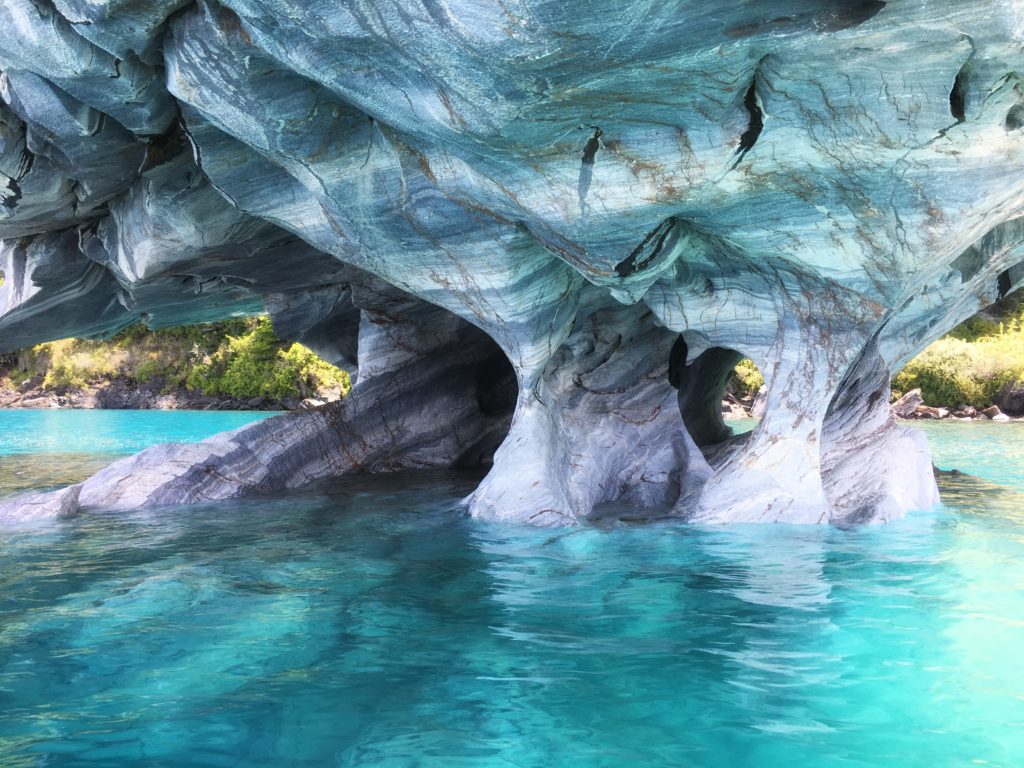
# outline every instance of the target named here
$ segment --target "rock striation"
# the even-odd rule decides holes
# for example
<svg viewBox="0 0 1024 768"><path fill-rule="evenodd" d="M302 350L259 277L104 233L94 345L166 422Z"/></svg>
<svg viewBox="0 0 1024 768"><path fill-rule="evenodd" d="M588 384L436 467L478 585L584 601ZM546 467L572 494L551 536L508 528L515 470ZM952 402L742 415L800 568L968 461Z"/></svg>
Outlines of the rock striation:
<svg viewBox="0 0 1024 768"><path fill-rule="evenodd" d="M1024 10L1010 0L905 2L779 0L728 5L695 2L516 0L4 0L0 18L0 347L7 350L67 335L107 335L138 319L160 327L269 310L279 335L303 342L351 372L358 382L346 402L265 422L191 446L161 446L120 462L51 502L54 510L151 506L282 490L326 475L420 467L493 465L467 505L476 517L561 526L613 507L702 521L881 522L938 500L926 440L889 416L889 376L929 342L1024 281ZM728 371L741 355L753 359L766 377L765 416L751 435L733 439L718 410Z"/></svg>

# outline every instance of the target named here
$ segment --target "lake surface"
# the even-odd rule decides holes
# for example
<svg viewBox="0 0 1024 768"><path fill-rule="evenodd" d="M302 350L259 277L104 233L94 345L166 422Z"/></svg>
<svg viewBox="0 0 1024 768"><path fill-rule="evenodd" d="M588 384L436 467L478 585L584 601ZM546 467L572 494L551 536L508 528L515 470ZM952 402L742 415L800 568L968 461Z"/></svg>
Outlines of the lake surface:
<svg viewBox="0 0 1024 768"><path fill-rule="evenodd" d="M193 442L275 414L266 412L224 412L202 411L41 409L37 410L0 410L0 497L31 489L65 486L82 480L117 458L137 452L153 444L164 442Z"/></svg>
<svg viewBox="0 0 1024 768"><path fill-rule="evenodd" d="M943 477L944 506L889 525L854 529L784 526L695 527L668 523L554 531L473 523L460 515L458 502L476 480L457 473L328 483L289 498L121 514L88 514L0 535L0 766L526 766L817 767L1022 765L1024 751L1024 424L925 424L939 465L981 475ZM88 435L65 434L76 429L105 435L102 415L85 427L66 411L22 433L5 426L11 412L0 411L0 452L17 453L26 444L39 465L63 460L38 450L89 451ZM197 415L179 438L200 437L242 414ZM159 428L132 423L132 437L103 444L105 452L135 449Z"/></svg>

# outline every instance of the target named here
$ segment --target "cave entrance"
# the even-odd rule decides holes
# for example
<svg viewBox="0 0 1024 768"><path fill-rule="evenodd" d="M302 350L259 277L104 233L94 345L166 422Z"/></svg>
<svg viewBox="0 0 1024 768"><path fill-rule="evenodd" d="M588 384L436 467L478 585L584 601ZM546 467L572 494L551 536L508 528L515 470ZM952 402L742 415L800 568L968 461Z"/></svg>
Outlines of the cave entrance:
<svg viewBox="0 0 1024 768"><path fill-rule="evenodd" d="M726 347L710 347L697 356L691 363L686 363L689 350L685 339L680 335L671 350L669 365L669 381L678 391L679 409L686 428L696 444L701 447L724 442L733 436L733 429L726 423L725 416L730 418L746 417L755 413L754 407L764 382L763 377L753 362L737 351Z"/></svg>
<svg viewBox="0 0 1024 768"><path fill-rule="evenodd" d="M454 335L452 347L441 353L451 355L453 359L450 374L455 379L465 379L465 384L459 390L472 399L475 413L465 414L473 423L466 423L462 433L469 437L452 465L463 469L488 468L495 463L495 454L508 435L519 394L519 384L514 368L502 348L488 334L452 315L452 321L459 326Z"/></svg>
<svg viewBox="0 0 1024 768"><path fill-rule="evenodd" d="M456 466L461 468L490 467L493 463L495 453L509 433L519 393L518 382L515 370L505 353L490 337L474 328L472 343L477 349L477 362L471 374L475 401L480 421L479 438L457 458Z"/></svg>

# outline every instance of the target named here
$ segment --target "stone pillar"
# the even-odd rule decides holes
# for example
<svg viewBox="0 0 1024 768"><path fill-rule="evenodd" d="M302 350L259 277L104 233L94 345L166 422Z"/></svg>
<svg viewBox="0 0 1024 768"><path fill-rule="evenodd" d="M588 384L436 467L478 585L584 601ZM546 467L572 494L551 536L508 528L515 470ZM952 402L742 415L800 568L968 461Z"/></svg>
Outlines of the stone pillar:
<svg viewBox="0 0 1024 768"><path fill-rule="evenodd" d="M821 433L829 403L851 358L856 356L857 341L852 337L832 337L812 322L789 322L779 333L767 361L759 361L767 385L767 404L765 416L739 451L727 453L697 497L683 498L678 511L694 521L713 522L767 522L820 523L829 521L830 508L821 479Z"/></svg>
<svg viewBox="0 0 1024 768"><path fill-rule="evenodd" d="M553 355L535 384L521 388L511 431L496 455L494 467L469 500L472 515L485 519L523 521L541 525L575 524L606 502L619 502L636 510L670 509L683 487L699 485L711 471L683 426L676 393L668 380L669 352L678 335L660 326L645 306L603 308L578 324L568 339Z"/></svg>
<svg viewBox="0 0 1024 768"><path fill-rule="evenodd" d="M822 430L822 474L826 495L831 506L830 523L884 522L901 517L907 510L928 508L938 503L939 498L927 439L921 431L900 425L892 418L889 407L890 391L890 375L887 363L879 356L876 343L872 339L848 372L831 403Z"/></svg>

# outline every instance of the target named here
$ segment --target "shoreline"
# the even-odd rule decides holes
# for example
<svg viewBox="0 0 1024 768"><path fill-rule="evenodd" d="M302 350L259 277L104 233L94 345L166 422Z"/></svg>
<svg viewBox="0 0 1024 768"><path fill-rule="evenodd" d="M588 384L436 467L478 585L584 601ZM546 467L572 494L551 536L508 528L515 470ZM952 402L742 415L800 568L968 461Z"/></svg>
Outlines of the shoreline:
<svg viewBox="0 0 1024 768"><path fill-rule="evenodd" d="M890 412L895 420L901 422L934 421L951 421L972 422L976 421L1011 422L1024 422L1024 414L1011 415L1003 412L997 404L983 409L977 409L971 406L961 405L954 407L925 405L920 395L920 390L915 389L890 404ZM722 419L758 418L762 415L758 411L764 407L757 397L737 397L728 392L722 400Z"/></svg>
<svg viewBox="0 0 1024 768"><path fill-rule="evenodd" d="M76 409L117 410L181 410L204 411L289 411L306 409L320 405L338 397L273 400L265 397L245 398L203 394L197 391L182 389L166 392L158 385L138 385L122 379L100 384L92 384L85 388L60 392L27 383L20 388L0 387L0 410L43 410Z"/></svg>

